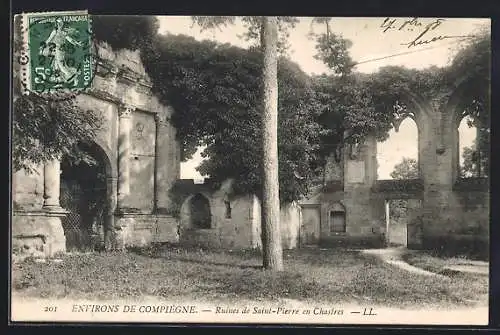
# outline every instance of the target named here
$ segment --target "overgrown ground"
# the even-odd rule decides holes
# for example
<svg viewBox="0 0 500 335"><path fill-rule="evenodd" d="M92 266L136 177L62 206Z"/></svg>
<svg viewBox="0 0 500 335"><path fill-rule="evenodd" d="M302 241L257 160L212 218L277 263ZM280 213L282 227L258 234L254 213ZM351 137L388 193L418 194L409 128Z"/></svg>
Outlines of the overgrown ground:
<svg viewBox="0 0 500 335"><path fill-rule="evenodd" d="M448 267L458 265L476 265L479 263L486 263L483 261L472 260L464 256L456 257L445 257L429 251L412 251L408 250L404 255L403 253L403 259L408 263L412 265L432 272L445 274L449 272L445 269ZM458 276L465 277L471 277L471 279L478 279L476 275L470 274L461 274Z"/></svg>
<svg viewBox="0 0 500 335"><path fill-rule="evenodd" d="M236 298L269 301L283 298L328 303L366 303L402 307L430 305L440 307L486 304L485 298L488 292L487 278L471 276L455 276L445 280L410 273L382 262L376 258L360 254L356 251L333 249L326 250L314 249L302 249L284 252L286 271L282 273L272 273L261 268L261 256L255 251L209 251L164 246L120 253L103 253L67 255L61 257L62 262L50 261L39 263L29 259L13 265L12 285L14 293L21 296L39 298L108 299L132 299L148 296L155 296L161 299L175 299L232 300Z"/></svg>

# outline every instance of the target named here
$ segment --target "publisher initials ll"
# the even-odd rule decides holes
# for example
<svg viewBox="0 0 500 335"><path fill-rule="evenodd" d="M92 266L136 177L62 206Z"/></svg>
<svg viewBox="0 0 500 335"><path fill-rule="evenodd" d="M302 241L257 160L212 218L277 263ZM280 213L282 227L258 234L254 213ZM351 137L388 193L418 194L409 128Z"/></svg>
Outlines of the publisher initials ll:
<svg viewBox="0 0 500 335"><path fill-rule="evenodd" d="M374 313L373 312L373 308L364 308L363 315L366 316L374 316L378 314Z"/></svg>

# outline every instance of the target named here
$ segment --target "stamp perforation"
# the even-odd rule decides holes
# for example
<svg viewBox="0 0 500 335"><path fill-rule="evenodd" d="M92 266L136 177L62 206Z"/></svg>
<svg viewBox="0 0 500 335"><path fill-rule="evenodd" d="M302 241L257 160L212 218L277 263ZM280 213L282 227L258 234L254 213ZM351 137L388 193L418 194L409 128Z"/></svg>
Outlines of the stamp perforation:
<svg viewBox="0 0 500 335"><path fill-rule="evenodd" d="M28 60L21 65L22 94L28 95L32 93L49 97L55 97L62 94L66 98L72 98L79 92L88 91L95 75L95 60L91 50L93 45L92 32L92 18L87 11L74 11L24 13L21 15L22 43L21 57Z"/></svg>

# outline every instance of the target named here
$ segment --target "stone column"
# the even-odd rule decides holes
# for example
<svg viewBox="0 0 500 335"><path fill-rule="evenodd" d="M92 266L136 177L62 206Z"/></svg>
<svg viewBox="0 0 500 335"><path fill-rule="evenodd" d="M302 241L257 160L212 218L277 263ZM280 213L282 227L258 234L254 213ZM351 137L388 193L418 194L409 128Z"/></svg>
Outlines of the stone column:
<svg viewBox="0 0 500 335"><path fill-rule="evenodd" d="M28 240L35 241L42 236L42 252L44 257L49 257L54 255L58 252L64 252L66 249L66 241L61 219L68 213L60 206L60 177L61 171L59 159L54 159L44 164L44 199L43 208L44 212L28 216L24 218L19 218L20 226L13 230L13 234L14 238L22 236L21 243L25 245L29 244Z"/></svg>
<svg viewBox="0 0 500 335"><path fill-rule="evenodd" d="M59 199L60 197L60 176L61 172L60 167L60 162L57 158L53 160L45 163L44 168L44 201L43 208L50 211L57 210L61 210Z"/></svg>
<svg viewBox="0 0 500 335"><path fill-rule="evenodd" d="M155 115L156 126L155 153L154 199L154 207L156 212L160 214L167 214L170 206L170 200L169 193L171 186L172 178L170 177L171 173L171 169L175 163L170 160L171 151L170 153L171 148L169 128L167 117L165 113L160 112Z"/></svg>
<svg viewBox="0 0 500 335"><path fill-rule="evenodd" d="M118 208L120 209L124 208L126 198L130 192L130 139L131 117L134 107L128 105L120 106L119 113L119 120L118 151L118 176L117 195Z"/></svg>

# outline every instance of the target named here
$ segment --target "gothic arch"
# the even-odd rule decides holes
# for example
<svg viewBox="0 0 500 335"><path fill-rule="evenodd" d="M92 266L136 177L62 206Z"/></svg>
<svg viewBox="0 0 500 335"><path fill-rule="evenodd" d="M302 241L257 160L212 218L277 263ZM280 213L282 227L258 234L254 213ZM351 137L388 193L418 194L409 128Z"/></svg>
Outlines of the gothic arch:
<svg viewBox="0 0 500 335"><path fill-rule="evenodd" d="M392 121L392 125L395 132L399 132L400 125L408 119L413 120L417 131L417 157L419 174L420 178L424 175L422 165L424 155L423 151L426 145L426 140L431 134L433 119L432 112L433 108L432 105L419 95L410 92L406 92L400 97L400 102L406 105L406 109L401 111L395 110L394 113L394 120ZM379 164L378 159L376 164Z"/></svg>
<svg viewBox="0 0 500 335"><path fill-rule="evenodd" d="M345 212L346 210L344 205L341 201L337 201L330 205L328 210L331 211L341 212Z"/></svg>
<svg viewBox="0 0 500 335"><path fill-rule="evenodd" d="M407 114L403 115L401 121L402 121L408 117L412 118L415 122L420 133L421 129L425 124L427 118L431 117L431 112L433 108L431 104L425 99L419 95L411 92L405 92L401 97L401 101L406 104L407 108Z"/></svg>
<svg viewBox="0 0 500 335"><path fill-rule="evenodd" d="M180 210L180 223L183 228L198 228L193 224L193 220L192 206L193 200L200 198L204 199L209 210L205 214L209 216L209 226L206 227L206 229L213 228L212 211L212 204L210 200L210 196L205 192L201 191L196 193L191 194L183 200ZM197 227L203 229L203 227Z"/></svg>
<svg viewBox="0 0 500 335"><path fill-rule="evenodd" d="M481 78L464 76L457 82L453 91L443 106L441 113L442 118L440 130L440 134L442 143L450 143L450 148L452 157L451 162L452 166L451 168L453 180L456 181L459 176L460 169L459 158L459 134L458 130L460 123L464 117L469 116L475 118L475 116L463 112L467 103L476 96L486 95L490 95L490 81L486 78Z"/></svg>
<svg viewBox="0 0 500 335"><path fill-rule="evenodd" d="M467 99L469 99L476 95L480 95L487 90L489 95L490 82L487 78L479 79L477 78L465 77L458 81L450 96L444 105L443 112L443 119L442 128L448 127L452 128L454 126L458 127L460 122L465 115L459 111L464 108L467 102Z"/></svg>

